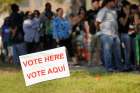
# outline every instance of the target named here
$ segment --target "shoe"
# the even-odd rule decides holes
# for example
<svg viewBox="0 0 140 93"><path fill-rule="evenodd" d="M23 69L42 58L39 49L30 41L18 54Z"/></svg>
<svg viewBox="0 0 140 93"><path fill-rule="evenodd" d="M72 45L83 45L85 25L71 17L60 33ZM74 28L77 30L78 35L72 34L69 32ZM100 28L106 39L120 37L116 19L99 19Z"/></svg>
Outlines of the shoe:
<svg viewBox="0 0 140 93"><path fill-rule="evenodd" d="M109 72L116 72L116 70L111 68L106 70Z"/></svg>

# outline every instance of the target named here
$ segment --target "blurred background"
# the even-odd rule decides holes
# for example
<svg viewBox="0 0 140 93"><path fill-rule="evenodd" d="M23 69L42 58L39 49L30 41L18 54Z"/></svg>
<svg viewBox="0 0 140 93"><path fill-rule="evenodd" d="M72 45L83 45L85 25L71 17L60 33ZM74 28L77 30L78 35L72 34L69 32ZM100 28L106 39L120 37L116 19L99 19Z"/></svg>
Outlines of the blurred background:
<svg viewBox="0 0 140 93"><path fill-rule="evenodd" d="M83 6L87 8L88 9L92 8L91 7L91 0L0 0L0 26L2 25L3 21L4 18L10 13L9 8L10 4L12 3L16 3L20 5L20 10L23 11L31 10L31 11L35 9L37 9L41 11L45 10L44 9L44 6L46 2L50 2L51 3L53 7L52 7L53 9L51 10L55 11L57 9L55 8L62 7L67 15L67 13L72 13L76 14L78 12L79 8L79 7ZM128 0L131 2L136 4L140 4L138 3L140 0ZM118 0L120 1L122 0Z"/></svg>

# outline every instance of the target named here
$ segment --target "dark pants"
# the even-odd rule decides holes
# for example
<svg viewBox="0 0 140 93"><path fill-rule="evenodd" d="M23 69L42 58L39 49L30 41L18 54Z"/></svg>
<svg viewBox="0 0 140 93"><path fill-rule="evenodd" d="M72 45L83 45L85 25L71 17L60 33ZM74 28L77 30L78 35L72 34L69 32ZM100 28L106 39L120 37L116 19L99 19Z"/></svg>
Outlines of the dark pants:
<svg viewBox="0 0 140 93"><path fill-rule="evenodd" d="M38 48L38 45L40 44L33 42L26 42L27 52L28 53L32 53L37 52Z"/></svg>
<svg viewBox="0 0 140 93"><path fill-rule="evenodd" d="M27 53L26 50L26 46L24 42L16 44L13 44L13 56L14 64L19 65L20 63L19 56L24 55Z"/></svg>
<svg viewBox="0 0 140 93"><path fill-rule="evenodd" d="M46 50L54 48L58 47L57 46L56 40L54 40L52 35L45 35L44 38L44 49Z"/></svg>
<svg viewBox="0 0 140 93"><path fill-rule="evenodd" d="M65 46L67 48L69 56L71 57L75 56L74 55L72 47L72 45L71 36L70 38L62 40L59 41L59 46L62 47L60 46Z"/></svg>

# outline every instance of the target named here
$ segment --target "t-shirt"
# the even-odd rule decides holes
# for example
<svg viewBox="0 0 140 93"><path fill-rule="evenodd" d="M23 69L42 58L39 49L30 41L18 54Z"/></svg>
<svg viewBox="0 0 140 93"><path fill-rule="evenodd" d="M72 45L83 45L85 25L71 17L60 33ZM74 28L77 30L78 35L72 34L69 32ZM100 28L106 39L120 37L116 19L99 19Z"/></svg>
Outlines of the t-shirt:
<svg viewBox="0 0 140 93"><path fill-rule="evenodd" d="M71 25L69 21L65 19L59 18L61 17L57 17L53 19L53 38L56 39L63 40L69 38L71 31L70 33L71 29Z"/></svg>
<svg viewBox="0 0 140 93"><path fill-rule="evenodd" d="M3 42L7 44L9 46L11 46L13 42L12 39L11 33L10 29L8 25L3 25L2 28L2 38Z"/></svg>
<svg viewBox="0 0 140 93"><path fill-rule="evenodd" d="M90 32L91 34L95 34L96 32L95 22L98 10L92 10L90 9L87 13L87 18L90 28Z"/></svg>
<svg viewBox="0 0 140 93"><path fill-rule="evenodd" d="M118 29L119 33L128 33L130 23L130 19L129 17L125 26L123 25L119 22L118 23L119 31ZM126 17L124 13L120 12L118 14L118 22L120 18L125 18Z"/></svg>
<svg viewBox="0 0 140 93"><path fill-rule="evenodd" d="M39 25L36 20L37 19L27 19L23 21L25 22L23 24L24 36L24 40L27 42L39 42L39 36L40 38L39 31Z"/></svg>
<svg viewBox="0 0 140 93"><path fill-rule="evenodd" d="M13 39L13 43L20 43L24 41L24 35L22 27L23 23L23 17L18 13L11 13L10 18L9 16L10 22L10 26L11 28L15 27L13 28L17 27L17 30L14 37L12 37Z"/></svg>
<svg viewBox="0 0 140 93"><path fill-rule="evenodd" d="M52 20L49 19L47 20L43 23L43 28L46 35L52 35L53 30L52 25Z"/></svg>
<svg viewBox="0 0 140 93"><path fill-rule="evenodd" d="M56 15L52 12L54 11L44 11L41 16L40 19L41 27L41 31L40 32L41 36L44 36L44 34L47 35L52 35L52 31L53 33L52 28L52 21L55 16Z"/></svg>
<svg viewBox="0 0 140 93"><path fill-rule="evenodd" d="M107 7L102 8L98 13L96 19L97 22L101 22L100 27L101 33L104 34L111 35L112 36L117 35L118 31L117 16L117 14L115 10L106 8Z"/></svg>

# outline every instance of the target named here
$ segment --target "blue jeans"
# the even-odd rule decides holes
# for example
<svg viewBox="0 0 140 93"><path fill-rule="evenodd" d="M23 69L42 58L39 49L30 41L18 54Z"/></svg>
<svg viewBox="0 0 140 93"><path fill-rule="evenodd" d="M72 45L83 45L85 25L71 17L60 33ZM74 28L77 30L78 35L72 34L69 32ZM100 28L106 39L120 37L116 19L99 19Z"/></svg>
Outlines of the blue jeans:
<svg viewBox="0 0 140 93"><path fill-rule="evenodd" d="M26 48L26 44L24 43L21 43L17 44L13 44L13 56L14 64L19 65L20 63L19 56L24 55L27 53Z"/></svg>
<svg viewBox="0 0 140 93"><path fill-rule="evenodd" d="M130 58L130 36L126 33L121 33L120 37L121 39L121 43L124 45L122 46L123 48L122 52L124 56L124 63L125 69L129 69L131 67Z"/></svg>
<svg viewBox="0 0 140 93"><path fill-rule="evenodd" d="M120 42L120 41L118 37L114 37L107 35L103 34L103 36L102 34L100 38L101 40L101 44L102 50L101 48L102 56L102 60L105 66L105 67L107 70L112 69L116 69L121 70L122 69L121 58ZM113 59L115 60L112 60Z"/></svg>

